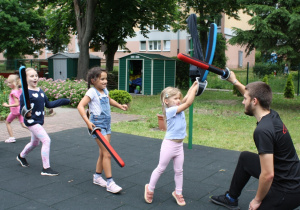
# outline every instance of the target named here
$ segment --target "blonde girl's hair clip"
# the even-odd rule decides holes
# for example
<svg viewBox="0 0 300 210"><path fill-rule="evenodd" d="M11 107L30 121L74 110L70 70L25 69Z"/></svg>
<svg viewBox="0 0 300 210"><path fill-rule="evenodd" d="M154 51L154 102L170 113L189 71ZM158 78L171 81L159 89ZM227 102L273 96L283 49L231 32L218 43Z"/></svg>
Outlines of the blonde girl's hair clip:
<svg viewBox="0 0 300 210"><path fill-rule="evenodd" d="M167 92L165 95L165 98L168 98L169 96Z"/></svg>

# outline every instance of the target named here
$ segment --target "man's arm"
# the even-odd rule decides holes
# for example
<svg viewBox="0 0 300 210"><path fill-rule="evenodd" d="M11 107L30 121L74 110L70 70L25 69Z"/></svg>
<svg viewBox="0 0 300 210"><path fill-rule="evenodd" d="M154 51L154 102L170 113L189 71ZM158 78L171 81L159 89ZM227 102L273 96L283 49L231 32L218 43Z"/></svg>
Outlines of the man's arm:
<svg viewBox="0 0 300 210"><path fill-rule="evenodd" d="M261 173L259 177L259 183L257 192L255 198L251 201L250 205L251 209L257 209L260 205L262 201L265 197L269 191L273 181L274 175L274 165L273 154L261 154L259 155L261 168Z"/></svg>
<svg viewBox="0 0 300 210"><path fill-rule="evenodd" d="M230 73L230 77L226 80L229 82L236 86L236 87L241 94L244 95L245 91L245 86L237 80L235 75L234 72L231 71Z"/></svg>

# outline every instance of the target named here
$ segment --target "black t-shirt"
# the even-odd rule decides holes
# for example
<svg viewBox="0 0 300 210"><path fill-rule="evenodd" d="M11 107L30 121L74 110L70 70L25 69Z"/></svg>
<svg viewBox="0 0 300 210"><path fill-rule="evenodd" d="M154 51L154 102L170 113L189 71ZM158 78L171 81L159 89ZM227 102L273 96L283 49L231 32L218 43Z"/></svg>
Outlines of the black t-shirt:
<svg viewBox="0 0 300 210"><path fill-rule="evenodd" d="M300 192L300 164L299 159L294 146L290 135L287 129L280 118L277 112L273 110L270 110L270 113L262 118L260 122L257 123L257 126L253 134L255 143L259 154L274 154L274 177L273 181L272 186L282 191L289 192Z"/></svg>

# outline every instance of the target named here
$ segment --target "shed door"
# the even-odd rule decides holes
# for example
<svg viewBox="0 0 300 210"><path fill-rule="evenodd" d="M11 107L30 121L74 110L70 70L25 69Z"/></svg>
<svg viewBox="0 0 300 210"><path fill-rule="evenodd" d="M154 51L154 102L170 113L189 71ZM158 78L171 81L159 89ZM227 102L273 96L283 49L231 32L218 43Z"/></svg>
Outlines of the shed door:
<svg viewBox="0 0 300 210"><path fill-rule="evenodd" d="M67 78L67 60L65 59L53 59L53 79L56 80L60 79L61 80L66 80Z"/></svg>

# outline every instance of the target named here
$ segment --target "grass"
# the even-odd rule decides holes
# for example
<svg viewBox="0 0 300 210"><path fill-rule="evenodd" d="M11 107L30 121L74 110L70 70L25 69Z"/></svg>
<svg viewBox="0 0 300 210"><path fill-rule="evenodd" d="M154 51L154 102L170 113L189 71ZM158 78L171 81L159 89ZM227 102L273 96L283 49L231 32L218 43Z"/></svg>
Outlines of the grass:
<svg viewBox="0 0 300 210"><path fill-rule="evenodd" d="M245 115L242 103L243 98L233 95L232 91L220 91L206 90L200 97L196 97L193 107L193 144L201 145L232 150L241 151L247 150L248 151L257 152L253 139L253 132L256 126L256 119ZM159 95L147 96L133 95L133 100L127 113L142 116L142 120L127 122L120 122L112 125L113 131L147 137L163 139L166 132L158 130L158 120L156 114L161 113L161 108ZM285 99L283 95L275 93L273 96L273 102L271 108L277 111L280 115L283 121L289 130L292 137L298 154L300 154L300 134L298 131L300 116L300 98L296 97L293 99ZM187 123L187 134L189 129L189 112L187 109L185 112ZM122 111L112 107L112 112L124 112ZM184 143L188 143L188 138L187 136ZM228 83L230 88L233 86ZM279 89L281 87L275 87Z"/></svg>
<svg viewBox="0 0 300 210"><path fill-rule="evenodd" d="M217 91L209 90L209 88L233 90L230 83L220 80L216 74L209 74L208 79L208 89L199 97L196 97L193 107L193 144L201 145L239 151L246 150L256 152L256 148L252 136L256 125L256 121L254 117L249 117L244 114L244 107L241 102L243 98L233 95L232 91ZM130 105L130 108L127 113L141 116L141 120L126 122L120 122L112 125L113 131L130 134L160 139L164 138L165 132L158 130L158 123L157 114L162 112L160 102L159 95L149 96L137 95L133 95L133 99ZM286 125L293 139L296 150L300 155L300 133L298 131L300 116L300 96L293 99L287 99L282 95L285 86L287 77L282 75L276 76L270 75L268 79L270 85L273 91L273 102L271 108L277 111ZM9 90L0 78L0 104L7 101L7 96ZM245 70L234 71L240 81L245 84L247 76ZM0 120L4 120L9 110L0 106ZM250 73L248 79L249 82L256 81L261 79ZM297 88L297 72L292 72L294 79L295 91ZM185 111L187 123L187 134L189 129L189 111ZM113 112L125 113L123 111L112 107ZM189 141L187 136L184 143ZM187 90L182 90L184 95Z"/></svg>

